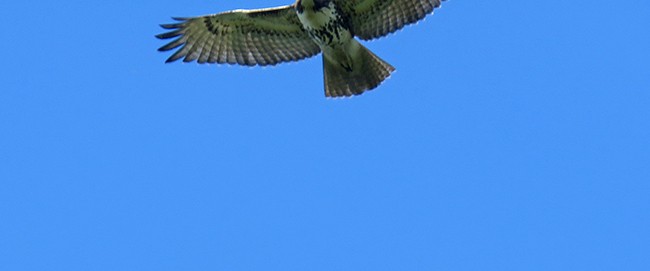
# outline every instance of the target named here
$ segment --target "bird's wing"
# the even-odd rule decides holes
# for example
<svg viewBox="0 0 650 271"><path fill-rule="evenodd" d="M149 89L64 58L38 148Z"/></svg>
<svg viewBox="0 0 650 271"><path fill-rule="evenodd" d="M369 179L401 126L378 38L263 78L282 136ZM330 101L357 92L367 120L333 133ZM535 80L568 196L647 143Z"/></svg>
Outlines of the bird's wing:
<svg viewBox="0 0 650 271"><path fill-rule="evenodd" d="M428 14L432 13L434 9L440 6L443 0L339 0L343 9L351 16L352 29L355 35L365 40L369 40L387 35L400 29L409 24L414 23L422 19Z"/></svg>
<svg viewBox="0 0 650 271"><path fill-rule="evenodd" d="M179 22L171 24L163 24L162 27L171 31L155 36L161 39L177 38L162 47L158 51L168 51L183 46L168 58L167 63L183 58L183 62L190 62L196 59L198 63L225 63L247 65L273 65L281 62L294 61L310 57L320 52L319 46L313 41L302 27L293 6L283 6L274 8L251 10L237 10L216 14L190 18L173 18Z"/></svg>

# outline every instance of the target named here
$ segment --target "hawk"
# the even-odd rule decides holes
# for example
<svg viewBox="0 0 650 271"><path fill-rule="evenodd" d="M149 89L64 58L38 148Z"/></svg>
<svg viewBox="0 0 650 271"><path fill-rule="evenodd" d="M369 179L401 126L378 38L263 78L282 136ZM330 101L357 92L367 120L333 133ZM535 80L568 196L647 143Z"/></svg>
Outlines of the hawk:
<svg viewBox="0 0 650 271"><path fill-rule="evenodd" d="M177 23L162 24L161 27L170 31L156 36L161 39L175 39L160 48L159 51L167 51L179 48L167 59L167 63L181 59L185 62L238 64L249 66L263 66L304 59L322 53L325 91L326 97L337 97L357 95L375 88L393 72L395 68L377 56L355 39L370 40L384 36L422 19L441 5L441 0L297 0L294 4L271 8L247 10L236 10L203 16L184 18L173 18Z"/></svg>

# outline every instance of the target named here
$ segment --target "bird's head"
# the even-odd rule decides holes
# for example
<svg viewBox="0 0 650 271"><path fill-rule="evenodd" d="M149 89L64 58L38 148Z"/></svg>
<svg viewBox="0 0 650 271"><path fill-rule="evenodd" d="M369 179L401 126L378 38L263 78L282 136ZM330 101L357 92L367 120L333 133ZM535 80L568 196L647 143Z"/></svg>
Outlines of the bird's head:
<svg viewBox="0 0 650 271"><path fill-rule="evenodd" d="M306 9L316 11L318 11L325 7L329 6L329 4L333 1L331 0L297 0L296 4L296 8L301 12Z"/></svg>

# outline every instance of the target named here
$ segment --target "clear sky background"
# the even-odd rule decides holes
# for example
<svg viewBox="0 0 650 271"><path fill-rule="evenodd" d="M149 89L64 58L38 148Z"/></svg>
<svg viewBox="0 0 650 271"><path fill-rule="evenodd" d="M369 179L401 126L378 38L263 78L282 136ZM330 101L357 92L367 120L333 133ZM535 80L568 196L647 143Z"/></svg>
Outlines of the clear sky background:
<svg viewBox="0 0 650 271"><path fill-rule="evenodd" d="M166 42L154 38L171 16L193 16L233 9L271 7L290 3L279 0L221 1L35 1L3 1L0 5L3 60L0 69L0 270L519 270L650 270L650 3L646 1L447 1L433 16L386 38L364 44L398 69L391 78L374 91L349 99L332 100L324 98L320 57L269 68L163 63L169 55L155 50Z"/></svg>

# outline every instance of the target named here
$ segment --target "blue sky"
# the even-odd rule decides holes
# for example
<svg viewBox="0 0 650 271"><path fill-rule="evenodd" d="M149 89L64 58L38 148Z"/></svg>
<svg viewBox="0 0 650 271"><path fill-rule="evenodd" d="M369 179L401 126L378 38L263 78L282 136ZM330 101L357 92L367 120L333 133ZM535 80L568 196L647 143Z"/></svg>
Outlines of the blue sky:
<svg viewBox="0 0 650 271"><path fill-rule="evenodd" d="M258 8L289 4L280 0L222 1L4 1L0 6L0 22L3 26L0 104L0 270L562 270L650 270L650 50L650 4L646 1L448 1L433 16L384 39L363 43L398 69L379 89L351 99L329 100L324 98L320 57L270 68L252 68L163 62L170 55L155 51L165 42L153 38L170 16L193 16L239 8Z"/></svg>

